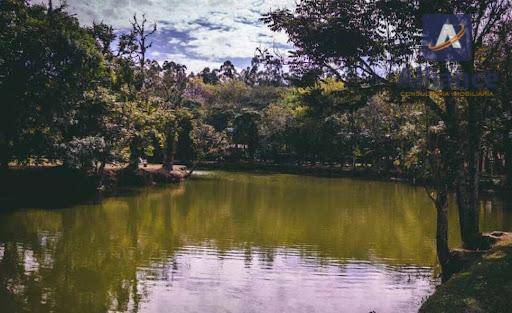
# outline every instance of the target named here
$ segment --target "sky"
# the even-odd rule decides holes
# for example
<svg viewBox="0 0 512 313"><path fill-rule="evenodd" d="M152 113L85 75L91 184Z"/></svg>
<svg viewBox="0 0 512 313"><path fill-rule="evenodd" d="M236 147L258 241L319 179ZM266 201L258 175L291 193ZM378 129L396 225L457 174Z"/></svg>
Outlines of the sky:
<svg viewBox="0 0 512 313"><path fill-rule="evenodd" d="M295 0L111 0L67 0L68 12L75 14L82 25L90 25L94 22L104 22L111 25L118 31L127 31L130 26L130 20L135 12L140 16L143 12L149 21L158 23L158 31L153 37L153 46L149 51L149 58L159 61L169 60L187 65L188 70L196 72L207 66L211 68L217 68L226 60L231 60L237 68L243 68L249 65L256 48L268 48L276 51L283 55L291 48L285 33L275 33L268 29L259 19L263 13L280 8L293 8ZM54 5L58 4L59 0L54 0Z"/></svg>

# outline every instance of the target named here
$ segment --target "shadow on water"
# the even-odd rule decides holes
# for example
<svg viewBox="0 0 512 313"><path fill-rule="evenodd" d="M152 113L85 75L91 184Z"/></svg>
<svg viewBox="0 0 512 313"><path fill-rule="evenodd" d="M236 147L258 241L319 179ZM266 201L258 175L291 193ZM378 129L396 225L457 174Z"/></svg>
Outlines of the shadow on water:
<svg viewBox="0 0 512 313"><path fill-rule="evenodd" d="M62 208L81 203L99 200L96 190L96 183L92 178L76 173L64 170L58 167L52 168L37 168L19 169L0 172L0 210L10 210L26 208L45 208L49 209L58 208Z"/></svg>
<svg viewBox="0 0 512 313"><path fill-rule="evenodd" d="M97 191L98 182L96 178L57 167L50 168L31 168L19 170L0 171L0 212L31 208L50 209L61 209L82 204L97 204L109 197L122 197L135 195L144 188L126 187L118 186L105 191Z"/></svg>

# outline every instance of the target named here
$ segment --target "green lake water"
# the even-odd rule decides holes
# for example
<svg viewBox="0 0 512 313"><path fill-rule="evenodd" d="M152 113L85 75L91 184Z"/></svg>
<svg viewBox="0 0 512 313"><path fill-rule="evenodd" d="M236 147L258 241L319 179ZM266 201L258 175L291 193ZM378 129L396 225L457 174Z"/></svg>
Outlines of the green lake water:
<svg viewBox="0 0 512 313"><path fill-rule="evenodd" d="M0 312L99 312L245 312L349 312L380 313L415 312L438 283L435 250L435 209L423 189L397 183L273 174L218 172L198 172L192 179L180 185L146 189L126 196L111 197L96 203L55 210L28 209L0 213ZM512 212L506 211L496 201L483 201L481 209L482 230L512 230ZM451 207L449 212L451 246L459 245L456 211Z"/></svg>

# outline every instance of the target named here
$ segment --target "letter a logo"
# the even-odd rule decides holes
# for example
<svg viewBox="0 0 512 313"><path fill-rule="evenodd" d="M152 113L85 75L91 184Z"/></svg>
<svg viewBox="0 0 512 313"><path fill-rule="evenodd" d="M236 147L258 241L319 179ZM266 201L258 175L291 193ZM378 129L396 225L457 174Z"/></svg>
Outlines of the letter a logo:
<svg viewBox="0 0 512 313"><path fill-rule="evenodd" d="M439 51L445 49L451 45L452 47L457 49L461 49L462 47L459 40L465 34L465 30L464 25L461 24L461 29L459 33L455 33L455 30L452 24L444 24L439 35L436 45L434 46L430 44L428 48L433 51Z"/></svg>
<svg viewBox="0 0 512 313"><path fill-rule="evenodd" d="M424 36L423 37L423 55L427 60L448 61L454 60L461 61L465 61L471 59L471 17L468 15L455 15L433 14L423 17Z"/></svg>

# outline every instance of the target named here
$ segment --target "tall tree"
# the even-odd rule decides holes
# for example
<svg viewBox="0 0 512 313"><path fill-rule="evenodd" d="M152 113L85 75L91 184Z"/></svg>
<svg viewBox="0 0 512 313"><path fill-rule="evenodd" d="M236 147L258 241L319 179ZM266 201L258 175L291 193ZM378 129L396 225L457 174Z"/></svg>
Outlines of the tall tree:
<svg viewBox="0 0 512 313"><path fill-rule="evenodd" d="M145 70L147 58L147 50L152 47L153 43L149 38L157 31L157 27L156 23L150 26L150 29L148 29L148 20L144 14L142 15L142 19L139 23L136 13L133 17L132 26L132 35L135 40L137 47L136 51L139 64L141 79L141 88L144 88L145 84Z"/></svg>

